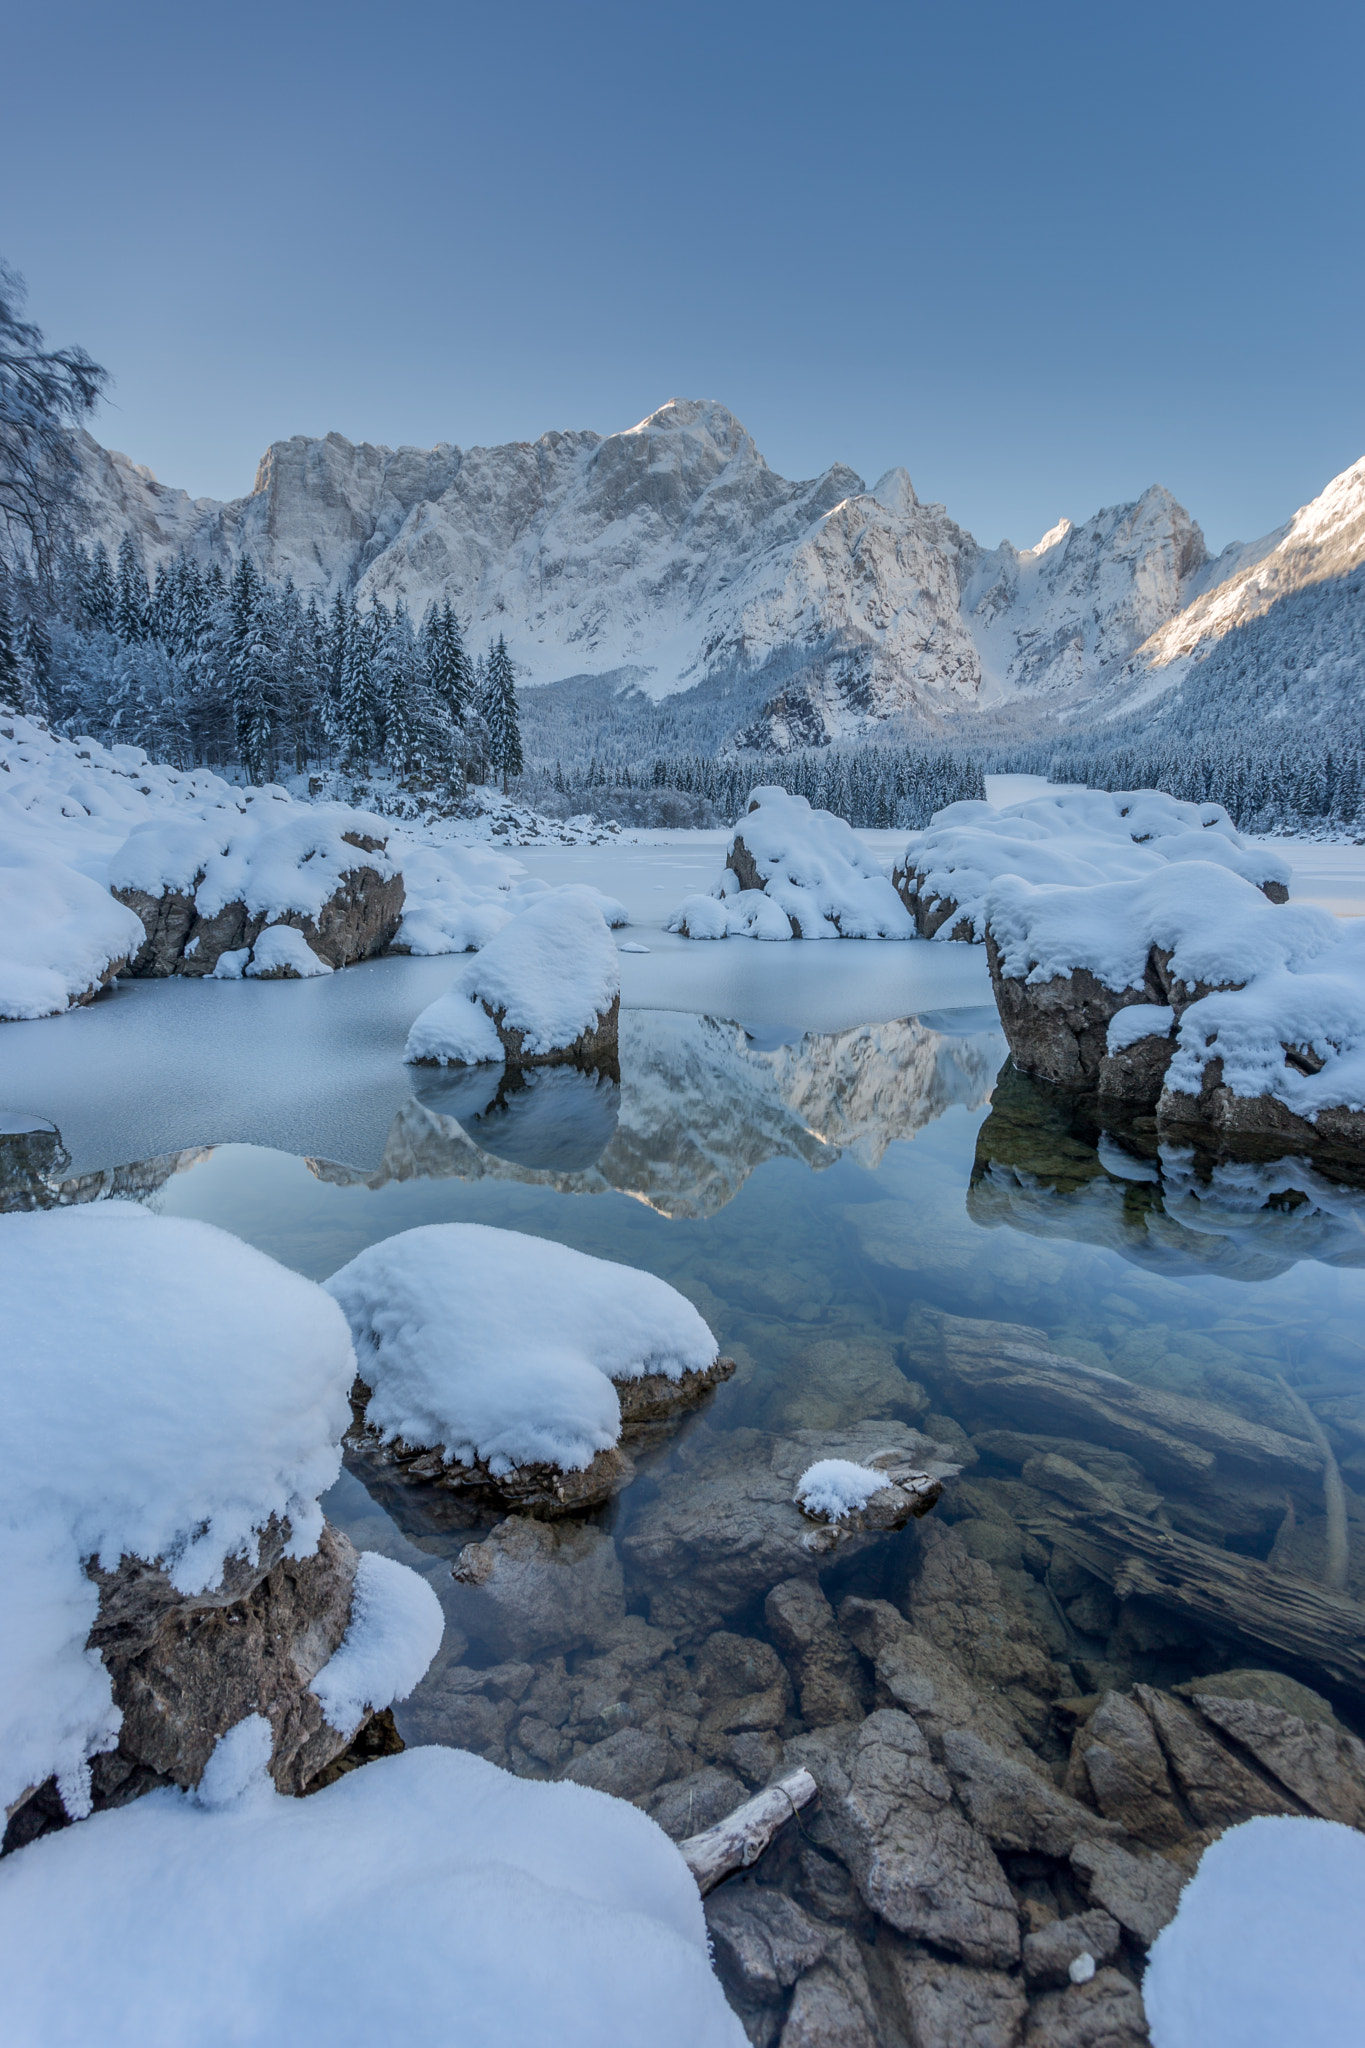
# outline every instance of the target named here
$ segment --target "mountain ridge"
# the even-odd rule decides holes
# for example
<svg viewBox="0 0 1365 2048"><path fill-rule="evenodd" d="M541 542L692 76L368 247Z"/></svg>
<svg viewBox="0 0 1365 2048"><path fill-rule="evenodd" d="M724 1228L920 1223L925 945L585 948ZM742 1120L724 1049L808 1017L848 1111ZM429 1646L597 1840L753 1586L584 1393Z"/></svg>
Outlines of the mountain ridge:
<svg viewBox="0 0 1365 2048"><path fill-rule="evenodd" d="M419 611L448 597L477 642L504 633L524 689L609 678L661 705L694 692L735 696L734 745L765 752L874 739L895 728L1014 710L1043 720L1131 709L1177 687L1223 634L1312 582L1355 569L1365 557L1365 460L1345 472L1269 537L1210 556L1198 524L1161 485L1076 525L1064 518L1032 548L984 548L939 505L920 502L905 468L889 468L872 487L842 463L798 482L776 475L738 419L717 401L674 399L623 432L559 431L495 447L386 448L332 434L275 441L262 457L252 492L234 501L194 500L83 433L78 437L92 536L111 546L131 530L150 568L183 548L204 566L251 554L262 573L328 599L338 588Z"/></svg>

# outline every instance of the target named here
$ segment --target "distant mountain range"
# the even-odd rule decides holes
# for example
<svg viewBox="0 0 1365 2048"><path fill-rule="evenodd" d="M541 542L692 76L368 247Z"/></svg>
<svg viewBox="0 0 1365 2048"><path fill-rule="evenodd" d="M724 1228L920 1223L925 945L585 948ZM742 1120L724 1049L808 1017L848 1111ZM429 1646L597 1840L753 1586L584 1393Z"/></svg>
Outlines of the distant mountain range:
<svg viewBox="0 0 1365 2048"><path fill-rule="evenodd" d="M891 468L871 487L843 465L803 483L777 477L735 416L713 401L674 400L623 433L561 432L489 449L357 447L338 434L272 443L249 495L228 503L191 498L84 434L80 438L92 532L111 548L131 529L150 568L183 548L203 565L251 553L266 576L327 597L339 588L422 611L429 599L450 597L476 649L503 633L519 673L531 717L638 724L709 751L728 743L773 750L894 738L1006 720L1015 731L1064 717L1125 714L1184 682L1233 630L1270 618L1285 601L1323 585L1357 616L1365 541L1365 460L1353 465L1274 534L1210 558L1199 526L1161 486L1076 526L1064 519L1031 549L984 549L939 506L920 503L905 469ZM1322 592L1313 599L1321 638Z"/></svg>

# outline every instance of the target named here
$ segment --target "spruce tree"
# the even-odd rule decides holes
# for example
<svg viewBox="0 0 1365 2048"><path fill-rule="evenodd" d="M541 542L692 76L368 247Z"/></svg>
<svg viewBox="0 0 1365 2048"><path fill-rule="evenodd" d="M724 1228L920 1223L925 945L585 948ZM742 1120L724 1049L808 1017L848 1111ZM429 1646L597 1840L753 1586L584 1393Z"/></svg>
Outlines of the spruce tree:
<svg viewBox="0 0 1365 2048"><path fill-rule="evenodd" d="M374 611L366 622L353 610L346 637L341 684L340 721L344 756L348 767L358 768L369 763L377 752L380 740L380 707L376 688L373 641Z"/></svg>
<svg viewBox="0 0 1365 2048"><path fill-rule="evenodd" d="M114 611L113 630L125 645L137 644L148 636L150 600L146 576L131 534L125 531L119 550L117 587Z"/></svg>
<svg viewBox="0 0 1365 2048"><path fill-rule="evenodd" d="M94 626L105 631L113 632L117 592L104 540L98 540L90 558L83 597L84 610Z"/></svg>
<svg viewBox="0 0 1365 2048"><path fill-rule="evenodd" d="M502 634L489 650L484 691L483 714L488 733L489 757L494 769L501 772L504 796L508 793L509 776L521 774L524 766L513 670Z"/></svg>
<svg viewBox="0 0 1365 2048"><path fill-rule="evenodd" d="M22 708L24 685L7 589L0 581L0 701L17 709Z"/></svg>

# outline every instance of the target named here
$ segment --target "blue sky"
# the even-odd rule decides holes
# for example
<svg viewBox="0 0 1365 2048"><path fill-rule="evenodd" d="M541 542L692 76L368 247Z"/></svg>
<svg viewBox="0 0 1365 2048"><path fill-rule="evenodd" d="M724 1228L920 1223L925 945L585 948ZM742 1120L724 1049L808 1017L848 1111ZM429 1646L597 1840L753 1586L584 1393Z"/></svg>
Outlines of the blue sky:
<svg viewBox="0 0 1365 2048"><path fill-rule="evenodd" d="M1030 543L1063 512L1077 519L1161 480L1199 517L1213 546L1268 530L1365 450L1365 189L1365 14L1358 5L945 5L669 4L236 4L232 7L9 0L0 160L0 250L28 276L31 311L54 339L81 339L117 378L96 433L196 494L238 495L272 437L337 429L355 440L465 443L532 437L551 427L626 427L671 395L719 397L740 416L775 469L802 477L843 459L870 479L896 461L984 542Z"/></svg>

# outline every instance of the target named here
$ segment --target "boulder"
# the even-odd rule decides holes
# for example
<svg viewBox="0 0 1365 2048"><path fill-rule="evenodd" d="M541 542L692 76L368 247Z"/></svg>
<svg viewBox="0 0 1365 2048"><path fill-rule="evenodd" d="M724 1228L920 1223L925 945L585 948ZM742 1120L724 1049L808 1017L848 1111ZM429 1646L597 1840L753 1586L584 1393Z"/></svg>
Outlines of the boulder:
<svg viewBox="0 0 1365 2048"><path fill-rule="evenodd" d="M1131 1981L1114 1968L1103 1968L1090 1981L1071 1985L1063 1990L1046 1993L1034 2003L1023 2048L1149 2048L1150 2038L1141 1994Z"/></svg>
<svg viewBox="0 0 1365 2048"><path fill-rule="evenodd" d="M466 1594L457 1618L468 1634L502 1657L514 1658L551 1649L567 1649L598 1641L625 1612L621 1567L612 1537L599 1529L570 1523L551 1523L512 1514L483 1541L463 1548L451 1574Z"/></svg>
<svg viewBox="0 0 1365 2048"><path fill-rule="evenodd" d="M927 1953L897 1949L892 1951L892 1965L917 2048L1017 2048L1029 2005L1019 1978L999 1970L978 1968L952 1963Z"/></svg>
<svg viewBox="0 0 1365 2048"><path fill-rule="evenodd" d="M1060 1920L1024 1938L1022 1962L1025 1981L1033 1988L1059 1987L1069 1983L1071 1966L1086 1954L1099 1966L1111 1962L1120 1950L1121 1932L1118 1922L1101 1908L1091 1910Z"/></svg>
<svg viewBox="0 0 1365 2048"><path fill-rule="evenodd" d="M382 857L385 841L361 830L347 829L338 834L341 844L356 851L348 863L342 855L333 861L341 870L330 893L311 910L259 906L239 896L219 905L211 895L198 904L206 877L201 867L182 885L153 889L128 883L113 887L112 894L140 917L145 942L130 959L126 971L133 976L212 976L224 954L252 948L267 929L281 924L299 930L311 950L328 968L341 968L384 952L391 945L403 916L404 878ZM289 978L288 967L275 967L272 978Z"/></svg>
<svg viewBox="0 0 1365 2048"><path fill-rule="evenodd" d="M87 1567L100 1595L98 1616L88 1641L109 1673L115 1703L122 1715L117 1748L91 1758L93 1808L120 1806L157 1786L195 1787L219 1737L251 1713L265 1716L273 1733L270 1772L280 1792L299 1794L351 1747L353 1734L330 1727L309 1684L340 1644L349 1624L357 1553L344 1535L326 1525L314 1556L287 1556L288 1527L273 1521L262 1534L256 1558L231 1557L218 1586L190 1595L176 1591L164 1566L125 1556L115 1570ZM65 1811L51 1780L12 1809L4 1846L10 1850L66 1821Z"/></svg>

